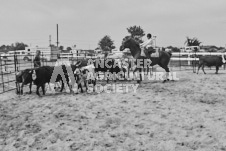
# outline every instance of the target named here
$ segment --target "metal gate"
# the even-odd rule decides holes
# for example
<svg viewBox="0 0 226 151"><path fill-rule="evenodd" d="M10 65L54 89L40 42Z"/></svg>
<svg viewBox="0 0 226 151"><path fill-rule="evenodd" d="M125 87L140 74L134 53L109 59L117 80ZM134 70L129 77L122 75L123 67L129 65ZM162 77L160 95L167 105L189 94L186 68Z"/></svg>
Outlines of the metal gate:
<svg viewBox="0 0 226 151"><path fill-rule="evenodd" d="M0 56L0 94L10 91L14 90L16 89L15 82L15 76L17 68L16 67L15 56L10 57L10 59L6 58L2 56Z"/></svg>

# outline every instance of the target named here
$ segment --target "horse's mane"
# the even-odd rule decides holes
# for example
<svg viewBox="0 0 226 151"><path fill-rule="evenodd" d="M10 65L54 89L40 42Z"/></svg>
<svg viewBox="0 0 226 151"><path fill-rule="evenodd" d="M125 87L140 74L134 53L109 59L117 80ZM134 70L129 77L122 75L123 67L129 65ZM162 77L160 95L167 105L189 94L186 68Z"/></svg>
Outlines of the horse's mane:
<svg viewBox="0 0 226 151"><path fill-rule="evenodd" d="M134 38L130 36L126 36L128 37L125 37L125 41L133 41L138 48L140 48L140 46L139 42L134 39Z"/></svg>
<svg viewBox="0 0 226 151"><path fill-rule="evenodd" d="M136 46L140 48L140 46L139 42L134 39L133 39L136 45Z"/></svg>

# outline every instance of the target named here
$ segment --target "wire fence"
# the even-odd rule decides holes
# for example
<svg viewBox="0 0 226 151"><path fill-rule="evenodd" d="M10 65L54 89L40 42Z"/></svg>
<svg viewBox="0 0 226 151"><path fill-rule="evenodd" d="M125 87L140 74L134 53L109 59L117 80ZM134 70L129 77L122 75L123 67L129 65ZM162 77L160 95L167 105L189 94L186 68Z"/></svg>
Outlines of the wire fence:
<svg viewBox="0 0 226 151"><path fill-rule="evenodd" d="M34 56L34 55L14 55L6 57L4 56L0 56L0 94L10 91L16 90L16 83L15 76L16 78L16 73L23 70L28 69L34 68L34 62L33 64ZM196 53L198 54L190 53L173 53L169 65L170 71L179 71L186 70L191 71L189 70L197 69L197 64L199 60L199 57L205 55L222 55L222 53ZM50 54L42 53L41 56L41 66L54 66L56 62L57 61L62 60L66 60L73 64L78 61L80 60L92 58L93 59L97 58L97 56L93 54L87 53L74 53L76 54L70 53ZM126 58L127 61L132 61L132 58L127 57L129 58ZM225 69L225 65L224 64L223 69ZM123 58L119 58L117 59L121 59Z"/></svg>

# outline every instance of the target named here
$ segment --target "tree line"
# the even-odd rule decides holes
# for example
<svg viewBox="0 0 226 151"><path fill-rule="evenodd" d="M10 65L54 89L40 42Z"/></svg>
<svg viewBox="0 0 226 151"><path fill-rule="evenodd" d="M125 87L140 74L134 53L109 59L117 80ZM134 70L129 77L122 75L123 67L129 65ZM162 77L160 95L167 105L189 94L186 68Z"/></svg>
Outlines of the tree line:
<svg viewBox="0 0 226 151"><path fill-rule="evenodd" d="M24 42L17 42L15 43L14 43L10 45L4 45L4 44L0 46L0 52L6 52L16 50L24 50L26 46L27 47L29 45L22 43Z"/></svg>
<svg viewBox="0 0 226 151"><path fill-rule="evenodd" d="M139 26L133 25L135 26L131 26L126 29L129 35L125 36L124 39L131 37L135 39L138 43L142 43L143 41L143 39L142 39L145 34L144 30ZM105 35L104 37L99 40L97 49L102 50L102 52L111 52L115 47L114 42L109 35ZM9 45L4 45L0 46L0 52L5 52L15 50L23 50L29 45L22 43L24 42L16 42L16 43ZM183 43L187 46L201 46L199 45L203 42L199 41L196 37L192 38L186 37L185 43ZM223 47L210 46L207 51L210 52L216 52L216 51L224 49ZM167 48L171 49L174 52L180 52L180 50L178 47L170 46L169 46L165 48ZM59 46L59 49L62 51L66 50L68 51L72 50L72 48L67 46L65 50L64 46ZM53 46L55 45L50 45Z"/></svg>

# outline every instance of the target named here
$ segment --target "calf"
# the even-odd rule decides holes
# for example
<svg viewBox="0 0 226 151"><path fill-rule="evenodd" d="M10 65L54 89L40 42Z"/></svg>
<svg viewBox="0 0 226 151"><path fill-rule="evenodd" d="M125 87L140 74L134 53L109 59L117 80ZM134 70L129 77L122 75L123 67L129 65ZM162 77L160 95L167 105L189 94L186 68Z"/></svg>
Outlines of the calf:
<svg viewBox="0 0 226 151"><path fill-rule="evenodd" d="M201 56L199 59L199 64L197 73L197 75L201 66L204 73L205 74L206 74L204 70L204 66L209 66L207 67L216 66L216 72L214 73L218 74L219 67L223 65L224 63L225 65L225 60L224 56L220 57L221 56Z"/></svg>
<svg viewBox="0 0 226 151"><path fill-rule="evenodd" d="M95 90L96 81L95 68L93 64L90 64L90 65L80 68L78 68L74 71L76 82L78 86L77 88L78 90L81 89L82 94L83 92L82 84L84 84L85 88L86 86L86 91L88 91L88 84L93 84L94 90Z"/></svg>
<svg viewBox="0 0 226 151"><path fill-rule="evenodd" d="M26 69L22 71L20 71L20 72L16 74L16 93L19 94L23 94L23 86L29 84L30 92L29 92L31 95L32 91L31 92L32 85L32 81L33 83L32 76L32 69ZM22 83L21 85L20 87L20 83Z"/></svg>

